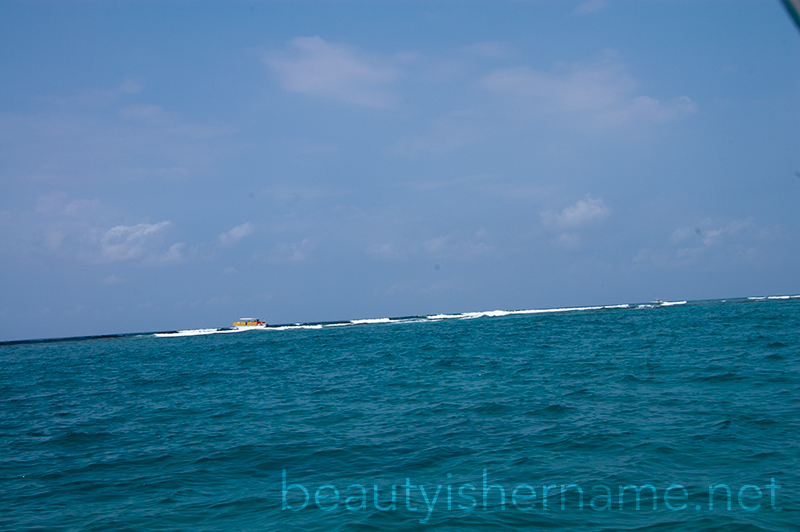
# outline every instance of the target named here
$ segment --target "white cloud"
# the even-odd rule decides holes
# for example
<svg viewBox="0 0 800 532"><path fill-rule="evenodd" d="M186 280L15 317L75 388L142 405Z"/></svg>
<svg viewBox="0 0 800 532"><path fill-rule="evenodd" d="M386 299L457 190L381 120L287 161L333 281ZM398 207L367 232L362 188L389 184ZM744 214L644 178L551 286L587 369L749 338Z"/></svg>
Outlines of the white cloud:
<svg viewBox="0 0 800 532"><path fill-rule="evenodd" d="M54 191L46 196L39 197L35 209L36 212L50 217L61 216L77 219L108 215L112 211L109 207L105 205L98 199L74 199L68 202L68 195L60 191Z"/></svg>
<svg viewBox="0 0 800 532"><path fill-rule="evenodd" d="M585 199L577 201L575 204L564 208L559 214L552 211L545 211L540 213L542 220L545 225L554 225L560 228L575 228L586 225L589 222L601 220L609 215L610 211L605 205L602 198L593 198L588 194Z"/></svg>
<svg viewBox="0 0 800 532"><path fill-rule="evenodd" d="M264 257L268 262L282 263L280 262L299 263L305 261L310 253L317 245L306 237L300 241L291 243L285 242L275 246L265 255L255 253L254 257L259 258Z"/></svg>
<svg viewBox="0 0 800 532"><path fill-rule="evenodd" d="M48 250L54 250L58 249L61 245L66 235L63 231L56 230L52 230L47 232L44 240L45 246Z"/></svg>
<svg viewBox="0 0 800 532"><path fill-rule="evenodd" d="M325 42L321 37L296 37L289 42L288 51L270 51L265 54L264 61L274 70L282 87L288 91L317 96L370 107L382 108L392 106L395 98L393 94L386 88L387 84L397 79L399 72L384 60L368 57L353 47L342 44Z"/></svg>
<svg viewBox="0 0 800 532"><path fill-rule="evenodd" d="M694 113L697 106L686 96L675 98L665 103L654 98L635 94L639 84L614 57L614 52L607 52L602 60L589 64L557 65L553 72L544 72L525 67L497 70L484 77L481 84L498 93L514 98L515 105L536 114L561 114L573 118L576 124L589 129L604 130L610 127L640 122L663 123Z"/></svg>
<svg viewBox="0 0 800 532"><path fill-rule="evenodd" d="M701 242L705 246L710 246L722 235L732 236L738 233L752 224L752 220L734 220L726 224L715 223L710 219L705 219L694 227L688 226L681 227L675 230L670 237L670 241L673 245L686 244L687 242L697 241Z"/></svg>
<svg viewBox="0 0 800 532"><path fill-rule="evenodd" d="M147 262L151 264L160 264L181 262L184 258L181 250L185 247L185 243L181 242L170 245L172 246L165 253L159 254L153 254L148 257Z"/></svg>
<svg viewBox="0 0 800 532"><path fill-rule="evenodd" d="M141 259L148 255L148 243L164 229L171 225L171 221L165 221L155 224L139 224L131 226L118 225L106 231L100 239L102 257L111 262ZM173 245L168 253L174 255L177 251Z"/></svg>
<svg viewBox="0 0 800 532"><path fill-rule="evenodd" d="M682 245L674 252L678 258L695 256L724 239L730 239L745 229L753 225L752 220L735 220L723 225L715 224L708 218L693 228L689 227L682 227L675 230L670 237L670 242L674 245Z"/></svg>
<svg viewBox="0 0 800 532"><path fill-rule="evenodd" d="M224 244L230 245L243 238L253 233L254 229L254 224L247 222L233 228L229 231L224 233L219 236L219 240Z"/></svg>
<svg viewBox="0 0 800 532"><path fill-rule="evenodd" d="M677 266L681 267L693 264L704 264L706 268L723 269L733 264L739 264L743 262L756 263L760 260L762 250L771 245L782 236L780 227L761 227L751 217L722 223L711 219L706 219L693 226L683 226L674 230L670 236L667 244L653 248L641 248L633 259L633 263L648 263L660 266Z"/></svg>
<svg viewBox="0 0 800 532"><path fill-rule="evenodd" d="M578 6L572 13L580 15L585 15L595 13L601 10L606 8L608 4L606 0L587 0Z"/></svg>
<svg viewBox="0 0 800 532"><path fill-rule="evenodd" d="M114 208L98 199L71 198L64 192L54 191L44 196L40 196L33 210L16 214L9 220L17 229L19 251L23 253L45 254L49 256L91 263L134 261L146 264L161 264L182 261L183 243L174 243L165 250L162 246L166 230L172 224L169 220L154 224L144 223L132 225L113 224L121 218ZM115 278L111 275L103 282L110 283Z"/></svg>

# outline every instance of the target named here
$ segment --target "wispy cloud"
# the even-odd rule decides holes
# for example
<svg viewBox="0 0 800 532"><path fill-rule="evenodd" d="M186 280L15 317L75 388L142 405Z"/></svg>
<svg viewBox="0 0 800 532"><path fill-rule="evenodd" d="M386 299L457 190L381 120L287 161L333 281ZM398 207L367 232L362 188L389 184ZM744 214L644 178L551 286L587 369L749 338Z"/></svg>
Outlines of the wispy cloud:
<svg viewBox="0 0 800 532"><path fill-rule="evenodd" d="M578 201L573 205L566 207L559 213L555 213L550 210L541 212L540 215L545 225L554 225L560 228L567 229L571 229L586 225L603 219L609 215L610 209L606 206L601 198L592 198L589 194L583 199Z"/></svg>
<svg viewBox="0 0 800 532"><path fill-rule="evenodd" d="M41 180L99 181L140 179L150 177L185 177L214 160L217 155L230 147L232 141L220 139L234 132L234 128L221 124L212 124L186 120L176 113L154 103L137 103L131 100L142 98L135 93L142 88L131 80L112 91L88 91L77 96L51 100L56 107L30 113L0 113L0 135L5 153L16 154L10 171L19 176Z"/></svg>
<svg viewBox="0 0 800 532"><path fill-rule="evenodd" d="M407 253L403 252L397 244L386 242L388 243L374 244L367 247L366 252L371 257L382 260L399 260L407 258Z"/></svg>
<svg viewBox="0 0 800 532"><path fill-rule="evenodd" d="M557 213L551 210L539 212L544 227L557 233L553 243L558 247L573 250L581 247L581 241L580 232L600 222L610 215L610 210L604 203L602 198L593 198L587 194L585 198L577 201L574 205L567 206Z"/></svg>
<svg viewBox="0 0 800 532"><path fill-rule="evenodd" d="M132 226L117 225L108 230L100 237L101 255L104 259L114 262L142 259L149 254L148 245L161 231L171 225L171 221L164 221L156 224L139 224ZM180 249L173 246L166 254L176 259Z"/></svg>
<svg viewBox="0 0 800 532"><path fill-rule="evenodd" d="M608 2L605 0L587 0L579 5L574 9L573 13L579 15L586 15L595 13L604 9L608 6Z"/></svg>
<svg viewBox="0 0 800 532"><path fill-rule="evenodd" d="M667 242L657 246L640 248L633 260L634 264L648 264L657 266L682 267L697 264L702 264L711 269L725 269L732 264L757 263L763 259L762 252L783 237L781 227L767 227L759 225L752 216L742 219L736 219L725 222L708 218L699 222L695 225L688 225L679 227L673 231Z"/></svg>
<svg viewBox="0 0 800 532"><path fill-rule="evenodd" d="M302 240L293 242L283 242L276 245L271 249L265 253L255 253L252 258L265 260L274 263L300 263L306 261L309 257L310 253L315 249L317 243L307 238L303 238Z"/></svg>
<svg viewBox="0 0 800 532"><path fill-rule="evenodd" d="M627 71L624 65L617 61L613 52L607 52L601 60L587 64L560 64L551 72L542 72L525 66L494 71L483 78L482 84L493 91L513 98L516 106L538 114L558 114L570 116L581 126L601 130L611 127L639 122L663 123L694 113L697 106L686 96L678 97L666 102L647 96L635 94L639 84Z"/></svg>
<svg viewBox="0 0 800 532"><path fill-rule="evenodd" d="M183 249L186 247L186 243L181 242L172 244L166 252L153 254L147 258L147 262L153 264L162 264L182 262L184 261Z"/></svg>
<svg viewBox="0 0 800 532"><path fill-rule="evenodd" d="M382 108L394 105L395 97L387 85L398 78L399 72L384 59L370 56L349 45L328 42L319 37L296 37L290 41L286 51L269 51L264 54L264 62L273 69L282 87L288 91L322 97L369 107Z"/></svg>
<svg viewBox="0 0 800 532"><path fill-rule="evenodd" d="M108 215L112 212L109 206L105 205L98 199L74 199L70 200L68 195L61 191L54 191L47 195L39 197L35 209L36 212L50 217L61 216L72 218L85 218Z"/></svg>
<svg viewBox="0 0 800 532"><path fill-rule="evenodd" d="M70 198L65 192L55 191L39 198L33 210L11 214L6 224L9 228L13 227L17 235L16 243L21 253L29 253L88 263L105 263L128 262L156 265L183 261L184 243L174 243L165 248L166 233L173 223L168 220L156 223L142 223L129 225L117 223L121 216L114 208L98 199ZM110 283L113 279L109 277L105 282Z"/></svg>
<svg viewBox="0 0 800 532"><path fill-rule="evenodd" d="M681 227L675 230L670 237L670 243L679 247L675 251L676 257L690 257L702 253L706 249L717 244L721 240L733 238L744 230L753 225L753 220L734 220L725 224L715 223L708 218L694 227Z"/></svg>
<svg viewBox="0 0 800 532"><path fill-rule="evenodd" d="M219 236L219 239L223 244L230 245L253 233L254 229L254 224L247 222L235 227Z"/></svg>

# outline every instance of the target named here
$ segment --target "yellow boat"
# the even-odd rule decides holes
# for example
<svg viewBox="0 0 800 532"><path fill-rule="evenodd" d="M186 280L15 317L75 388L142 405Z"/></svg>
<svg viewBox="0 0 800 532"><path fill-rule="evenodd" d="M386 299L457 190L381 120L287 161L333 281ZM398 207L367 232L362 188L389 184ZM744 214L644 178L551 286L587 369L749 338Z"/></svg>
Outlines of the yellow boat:
<svg viewBox="0 0 800 532"><path fill-rule="evenodd" d="M259 319L251 318L240 318L240 320L233 322L233 326L239 326L237 327L246 326L267 326L267 323Z"/></svg>

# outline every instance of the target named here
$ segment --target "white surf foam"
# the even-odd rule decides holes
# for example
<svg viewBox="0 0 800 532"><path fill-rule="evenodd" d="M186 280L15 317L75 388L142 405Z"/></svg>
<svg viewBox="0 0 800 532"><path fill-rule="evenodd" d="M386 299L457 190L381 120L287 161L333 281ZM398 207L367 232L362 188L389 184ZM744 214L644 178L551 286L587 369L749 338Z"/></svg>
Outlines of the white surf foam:
<svg viewBox="0 0 800 532"><path fill-rule="evenodd" d="M484 317L496 317L508 315L514 311L493 310L495 311L490 311L468 312L456 314L439 314L426 316L428 319L433 320L460 319L474 319Z"/></svg>
<svg viewBox="0 0 800 532"><path fill-rule="evenodd" d="M500 310L485 311L477 312L469 312L457 314L439 314L426 316L429 320L459 319L474 319L484 317L499 317L513 315L542 314L594 310L630 308L629 304L623 304L619 305L580 307L569 307L545 309Z"/></svg>
<svg viewBox="0 0 800 532"><path fill-rule="evenodd" d="M363 324L369 324L390 323L392 320L389 318L374 318L370 319L360 319L350 320L350 324L358 325Z"/></svg>
<svg viewBox="0 0 800 532"><path fill-rule="evenodd" d="M215 328L213 329L200 329L180 330L175 332L163 333L156 333L155 336L158 337L178 337L197 336L221 333L241 332L238 330L233 329L229 330L220 330Z"/></svg>
<svg viewBox="0 0 800 532"><path fill-rule="evenodd" d="M410 323L449 320L464 320L488 317L501 317L505 316L607 310L632 309L649 309L682 305L688 304L686 300L680 301L668 301L652 303L573 307L565 307L544 309L492 310L451 314L436 314L419 317L395 318L373 318L355 319L345 322L341 322L321 324L310 324L298 323L287 325L267 327L263 326L237 326L232 328L216 329L190 329L167 333L155 333L155 337L180 337L243 332L253 330L285 331L290 330L316 330L325 328L392 323ZM755 301L772 300L787 300L800 298L800 294L795 295L751 296L746 299Z"/></svg>
<svg viewBox="0 0 800 532"><path fill-rule="evenodd" d="M287 325L281 326L269 327L268 330L276 331L291 330L298 330L307 329L311 330L322 329L324 325L318 324L309 325L299 324L294 324L292 325Z"/></svg>

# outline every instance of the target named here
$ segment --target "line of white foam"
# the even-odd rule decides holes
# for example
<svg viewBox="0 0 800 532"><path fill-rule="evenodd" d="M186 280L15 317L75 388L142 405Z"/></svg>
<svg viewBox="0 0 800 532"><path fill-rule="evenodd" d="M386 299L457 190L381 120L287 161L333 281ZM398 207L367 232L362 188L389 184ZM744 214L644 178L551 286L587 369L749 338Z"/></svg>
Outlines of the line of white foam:
<svg viewBox="0 0 800 532"><path fill-rule="evenodd" d="M155 333L155 337L182 337L206 335L221 333L229 333L242 332L241 330L233 329L228 330L212 329L191 329L189 330L180 330L175 332L163 333Z"/></svg>
<svg viewBox="0 0 800 532"><path fill-rule="evenodd" d="M390 323L392 320L389 318L373 318L371 319L360 319L350 320L350 324L358 325L361 324L369 324L386 323Z"/></svg>
<svg viewBox="0 0 800 532"><path fill-rule="evenodd" d="M345 322L322 324L308 324L298 323L287 325L269 327L259 326L243 326L223 329L198 329L182 330L170 333L155 333L155 337L180 337L243 332L251 330L279 331L292 330L316 330L326 328L359 325L410 323L430 321L475 319L486 317L500 317L514 315L524 315L620 309L647 309L688 304L686 300L682 301L667 301L656 303L632 304L621 304L600 306L568 307L544 309L498 310L459 313L457 314L437 314L416 318L377 318L355 319ZM757 301L799 299L799 295L758 296L749 297L746 299Z"/></svg>

